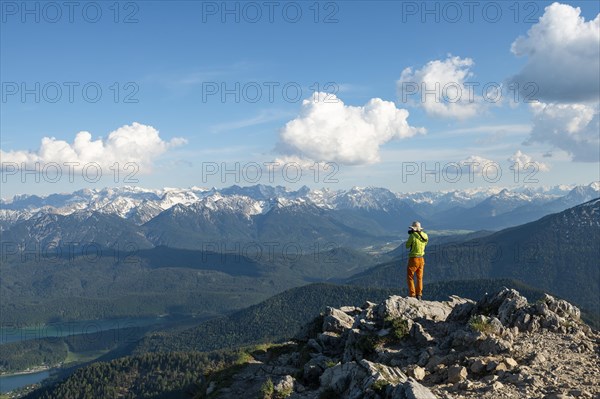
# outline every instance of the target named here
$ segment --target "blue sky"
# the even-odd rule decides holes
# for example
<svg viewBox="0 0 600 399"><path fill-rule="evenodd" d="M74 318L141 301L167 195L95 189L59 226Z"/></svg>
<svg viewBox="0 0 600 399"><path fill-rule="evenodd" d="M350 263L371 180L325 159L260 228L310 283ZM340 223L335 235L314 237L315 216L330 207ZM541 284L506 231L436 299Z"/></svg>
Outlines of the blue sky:
<svg viewBox="0 0 600 399"><path fill-rule="evenodd" d="M21 193L46 193L123 184L123 177L131 172L135 179L128 184L149 187L227 186L233 184L253 184L257 164L266 184L271 170L275 184L338 188L373 185L400 191L446 190L488 185L527 185L584 184L600 179L598 125L599 61L598 2L482 2L469 14L468 2L331 2L82 2L71 11L61 2L3 2L0 38L2 198ZM429 94L402 91L438 82L442 88L474 87L472 100L464 89L453 104L441 98L440 89ZM89 163L99 164L103 179L81 178L82 168ZM491 102L483 99L483 87L503 87L503 94ZM516 82L522 87L529 82L535 85L513 102ZM287 164L304 172L298 183L288 175ZM314 169L335 173L335 181L324 180L324 172L315 179ZM22 166L41 169L41 177L23 173ZM71 182L64 162L76 162ZM335 97L314 97L315 91L335 93ZM50 165L62 165L61 176L53 175L54 168ZM514 162L527 172L515 175ZM120 164L118 180L110 167ZM280 162L276 170L263 163ZM526 103L525 98L535 98L538 104ZM231 91L221 98L223 86ZM223 175L222 167L235 170ZM421 175L423 167L434 172Z"/></svg>

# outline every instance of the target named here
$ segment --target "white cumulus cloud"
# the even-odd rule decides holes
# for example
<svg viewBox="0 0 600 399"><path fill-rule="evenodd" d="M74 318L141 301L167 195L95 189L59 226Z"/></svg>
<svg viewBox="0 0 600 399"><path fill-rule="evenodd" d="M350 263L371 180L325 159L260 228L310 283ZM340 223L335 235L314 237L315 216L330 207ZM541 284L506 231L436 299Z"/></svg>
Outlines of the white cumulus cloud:
<svg viewBox="0 0 600 399"><path fill-rule="evenodd" d="M459 164L461 167L463 172L470 173L481 173L484 168L497 165L495 161L476 155L472 155L460 161Z"/></svg>
<svg viewBox="0 0 600 399"><path fill-rule="evenodd" d="M530 28L526 36L519 37L512 43L511 50L516 56L527 56L527 62L524 68L511 79L522 87L529 82L535 83L538 90L535 95L529 87L528 93L535 99L550 102L583 102L598 99L598 89L600 82L600 14L593 20L587 21L580 15L581 9L555 2L547 7L537 23Z"/></svg>
<svg viewBox="0 0 600 399"><path fill-rule="evenodd" d="M141 172L148 172L156 158L171 148L185 144L187 140L180 138L175 138L167 142L160 138L159 133L154 127L135 122L130 125L123 126L114 131L110 132L106 139L100 139L93 140L91 133L84 131L77 133L72 143L52 137L44 137L38 149L34 151L28 150L4 151L0 150L0 158L2 163L24 163L29 166L36 163L45 164L53 162L58 164L71 163L75 169L81 168L90 163L97 163L103 167L109 167L118 161L121 165L129 162L136 163Z"/></svg>
<svg viewBox="0 0 600 399"><path fill-rule="evenodd" d="M596 162L600 161L600 129L599 108L598 104L591 105L585 104L561 104L535 102L529 105L533 113L533 126L530 135L525 144L531 144L535 142L551 144L555 147L565 151L571 155L573 161Z"/></svg>
<svg viewBox="0 0 600 399"><path fill-rule="evenodd" d="M546 172L550 170L550 168L548 164L542 162L534 161L532 157L526 154L519 150L517 150L512 156L507 159L512 165L518 165L520 171L531 169L532 167L542 172Z"/></svg>
<svg viewBox="0 0 600 399"><path fill-rule="evenodd" d="M478 87L468 80L474 76L471 69L474 64L473 60L469 58L461 58L457 56L449 56L444 60L434 60L429 62L420 69L407 68L402 71L401 76L397 83L397 87L401 103L411 103L421 107L431 116L462 119L473 117L480 111L482 103L482 97L477 95ZM490 98L495 96L490 92Z"/></svg>
<svg viewBox="0 0 600 399"><path fill-rule="evenodd" d="M279 141L276 150L286 158L306 159L352 165L377 163L380 159L380 146L394 139L405 138L425 133L425 129L409 126L407 119L410 113L404 109L398 109L394 103L373 97L365 106L347 106L338 98L332 94L317 92L303 102L299 116L287 123L279 132Z"/></svg>

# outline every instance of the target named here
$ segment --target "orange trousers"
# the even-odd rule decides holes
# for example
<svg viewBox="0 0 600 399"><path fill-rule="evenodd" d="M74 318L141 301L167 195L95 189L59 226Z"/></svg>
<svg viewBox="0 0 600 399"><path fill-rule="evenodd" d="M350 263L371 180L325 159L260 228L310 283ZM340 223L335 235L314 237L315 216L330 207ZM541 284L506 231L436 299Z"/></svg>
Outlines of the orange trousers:
<svg viewBox="0 0 600 399"><path fill-rule="evenodd" d="M409 293L409 297L422 296L423 284L423 280L424 266L425 262L423 257L418 258L414 257L410 257L408 261L407 270L407 280ZM415 290L414 277L415 273L417 277L416 288Z"/></svg>

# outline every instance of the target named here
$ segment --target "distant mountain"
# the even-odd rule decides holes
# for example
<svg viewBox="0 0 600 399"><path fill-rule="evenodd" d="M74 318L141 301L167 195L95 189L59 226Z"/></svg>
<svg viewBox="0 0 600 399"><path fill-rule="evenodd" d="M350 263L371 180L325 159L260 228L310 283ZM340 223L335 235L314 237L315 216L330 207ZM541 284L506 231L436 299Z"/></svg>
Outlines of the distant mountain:
<svg viewBox="0 0 600 399"><path fill-rule="evenodd" d="M271 242L298 243L305 247L321 244L332 243L336 246L350 246L355 248L385 239L370 233L351 221L357 219L353 216L341 221L336 210L319 207L310 202L295 202L287 204L278 203L265 214L257 216L256 221L257 236L260 242Z"/></svg>
<svg viewBox="0 0 600 399"><path fill-rule="evenodd" d="M479 188L441 192L394 193L385 188L369 187L364 188L354 187L348 190L310 189L305 186L295 191L279 186L258 185L242 187L237 185L220 189L192 187L188 189L166 188L159 190L152 190L136 187L127 187L79 190L70 194L54 194L44 197L33 195L20 195L8 200L0 200L0 229L5 230L15 223L32 218L36 215L49 213L67 215L78 212L99 212L130 220L138 226L149 222L161 213L177 206L193 207L209 212L221 212L226 208L245 217L268 213L274 203L280 206L294 206L300 203L309 203L319 208L333 210L341 220L350 217L353 228L363 228L373 233L395 233L403 230L407 220L419 219L431 227L440 228L496 229L518 224L527 220L528 213L536 217L563 210L596 197L600 194L600 183L595 182L587 186L560 186L536 189L521 187L507 189L495 188Z"/></svg>
<svg viewBox="0 0 600 399"><path fill-rule="evenodd" d="M432 192L402 193L397 194L399 198L407 202L414 210L427 217L431 217L434 215L453 209L464 209L473 207L490 196L498 194L503 189L497 188L487 188L483 189L474 189Z"/></svg>
<svg viewBox="0 0 600 399"><path fill-rule="evenodd" d="M600 271L597 260L600 254L600 199L596 199L561 212L546 216L536 221L503 230L487 236L459 243L437 245L432 239L426 257L425 278L426 282L487 278L507 278L516 279L539 289L552 292L576 303L581 307L597 314L600 307ZM392 285L405 286L405 275L406 251L403 256L394 261L384 263L348 279L347 283L384 287Z"/></svg>
<svg viewBox="0 0 600 399"><path fill-rule="evenodd" d="M143 229L148 238L156 245L164 245L179 248L202 249L207 242L248 241L253 239L251 215L261 212L260 205L248 197L243 197L235 195L224 199L220 196L210 196L190 205L178 204L161 213L143 225Z"/></svg>
<svg viewBox="0 0 600 399"><path fill-rule="evenodd" d="M461 229L489 229L496 230L522 224L536 220L548 214L561 211L600 196L600 184L593 183L588 186L576 186L565 195L558 197L544 193L540 193L533 191L527 191L521 192L504 189L499 192L488 197L472 207L457 206L435 214L432 218L432 227L439 227Z"/></svg>
<svg viewBox="0 0 600 399"><path fill-rule="evenodd" d="M203 249L214 245L233 248L237 245L246 246L255 244L263 247L272 246L279 252L287 245L294 246L289 250L301 253L314 252L313 248L320 244L330 243L337 247L348 246L357 247L388 239L390 237L379 237L375 234L371 234L362 227L340 219L334 210L319 207L312 203L301 200L288 200L279 199L266 204L241 196L224 197L216 202L212 196L188 206L179 204L165 211L142 226L147 238L156 245L164 245L178 248ZM385 230L379 229L378 233L384 234ZM349 217L350 221L357 219Z"/></svg>
<svg viewBox="0 0 600 399"><path fill-rule="evenodd" d="M276 187L260 184L252 186L241 186L235 185L218 190L220 193L227 196L234 195L246 196L258 200L270 200L276 198L294 199L306 197L310 193L310 189L305 186L296 191L291 191L282 186L274 186Z"/></svg>
<svg viewBox="0 0 600 399"><path fill-rule="evenodd" d="M396 233L406 230L406 225L415 220L420 220L423 224L428 224L428 220L421 215L414 211L408 203L398 198L397 195L386 189L380 188L362 189L355 188L341 193L332 200L336 209L346 218L354 216L375 222L386 231Z"/></svg>
<svg viewBox="0 0 600 399"><path fill-rule="evenodd" d="M333 243L339 247L363 248L392 242L403 236L407 224L418 219L428 229L492 230L521 224L580 203L600 195L600 184L596 182L586 186L573 187L564 195L566 187L543 190L521 189L474 189L441 193L397 194L383 188L353 188L349 190L311 190L305 186L295 191L279 186L256 185L247 187L233 186L219 190L203 188L150 190L132 187L79 190L71 194L55 194L45 197L22 195L0 202L0 227L3 242L43 246L52 245L62 246L70 242L107 246L119 241L140 249L157 246L204 250L206 246L228 242L245 243L294 243L304 248L323 243Z"/></svg>
<svg viewBox="0 0 600 399"><path fill-rule="evenodd" d="M589 201L594 198L598 198L600 191L600 182L594 182L587 186L578 186L574 188L566 195L558 198L549 203L550 208L555 211L560 211L577 205Z"/></svg>
<svg viewBox="0 0 600 399"><path fill-rule="evenodd" d="M38 213L30 218L18 222L2 233L1 241L5 244L4 250L13 251L6 244L20 245L25 251L39 255L43 253L47 255L52 255L57 247L87 247L93 252L107 248L115 248L119 250L125 250L149 248L154 246L140 230L138 226L126 219L121 218L116 215L87 211L80 211L66 215L47 213Z"/></svg>

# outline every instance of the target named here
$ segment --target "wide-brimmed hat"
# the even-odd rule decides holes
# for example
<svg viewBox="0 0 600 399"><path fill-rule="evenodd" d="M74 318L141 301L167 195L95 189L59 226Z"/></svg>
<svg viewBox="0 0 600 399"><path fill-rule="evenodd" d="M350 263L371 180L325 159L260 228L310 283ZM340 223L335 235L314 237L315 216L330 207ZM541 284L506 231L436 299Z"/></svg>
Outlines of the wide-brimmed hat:
<svg viewBox="0 0 600 399"><path fill-rule="evenodd" d="M411 226L408 227L416 231L421 231L423 230L421 226L420 222L416 221L414 221Z"/></svg>

